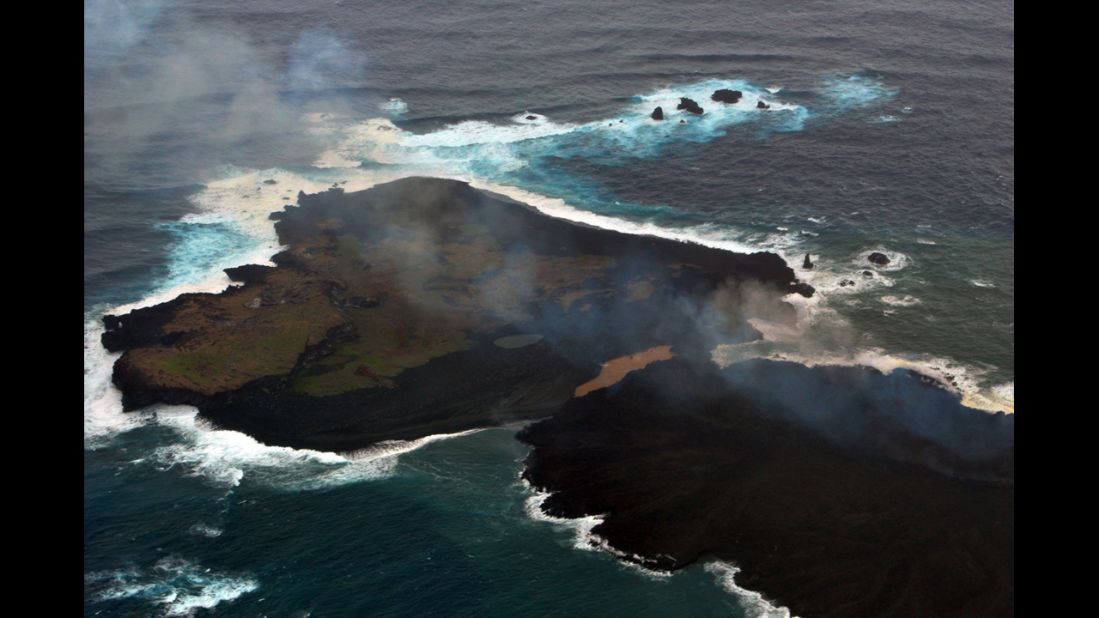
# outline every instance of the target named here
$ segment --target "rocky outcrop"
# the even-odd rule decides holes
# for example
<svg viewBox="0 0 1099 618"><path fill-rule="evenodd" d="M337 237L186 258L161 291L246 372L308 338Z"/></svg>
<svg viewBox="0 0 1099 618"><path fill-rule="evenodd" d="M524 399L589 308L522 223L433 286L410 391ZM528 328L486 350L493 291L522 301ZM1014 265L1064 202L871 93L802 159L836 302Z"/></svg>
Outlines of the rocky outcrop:
<svg viewBox="0 0 1099 618"><path fill-rule="evenodd" d="M737 90L723 89L718 89L710 96L713 101L729 104L735 104L739 102L743 95L741 91Z"/></svg>
<svg viewBox="0 0 1099 618"><path fill-rule="evenodd" d="M697 102L689 98L681 97L680 102L677 106L677 110L681 110L693 114L700 115L704 113L703 108L699 106Z"/></svg>

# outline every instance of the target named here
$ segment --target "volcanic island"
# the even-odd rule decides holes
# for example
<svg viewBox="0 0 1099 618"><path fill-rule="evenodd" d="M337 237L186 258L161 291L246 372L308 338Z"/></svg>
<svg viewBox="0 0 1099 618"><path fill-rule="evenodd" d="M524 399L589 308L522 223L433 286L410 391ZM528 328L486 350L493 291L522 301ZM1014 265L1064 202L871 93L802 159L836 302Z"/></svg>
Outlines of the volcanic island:
<svg viewBox="0 0 1099 618"><path fill-rule="evenodd" d="M522 422L517 438L531 446L522 477L550 495L541 508L558 517L603 516L594 531L620 558L668 572L711 557L738 565L737 583L802 616L1009 616L1014 614L1014 415L973 410L933 380L907 369L885 374L867 367L815 366L759 359L718 367L712 349L761 339L752 319L795 327L798 311L785 299L815 294L777 254L737 253L657 237L625 234L546 216L533 208L450 179L407 178L360 191L299 194L297 204L271 215L283 250L271 259L275 266L247 265L225 270L236 284L219 293L184 294L166 303L104 318L103 346L121 354L112 371L127 411L159 403L194 405L216 427L243 432L267 444L349 453L372 444Z"/></svg>

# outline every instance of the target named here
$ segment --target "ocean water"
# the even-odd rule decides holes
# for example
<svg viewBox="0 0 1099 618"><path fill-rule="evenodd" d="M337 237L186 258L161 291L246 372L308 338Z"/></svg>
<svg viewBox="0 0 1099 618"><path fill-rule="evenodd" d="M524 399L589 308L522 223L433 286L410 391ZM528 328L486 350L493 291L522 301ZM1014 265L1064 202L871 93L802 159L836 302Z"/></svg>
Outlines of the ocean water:
<svg viewBox="0 0 1099 618"><path fill-rule="evenodd" d="M86 498L85 541L97 551L85 558L85 595L88 614L111 615L185 614L192 609L214 607L221 615L578 615L612 607L633 615L660 616L678 607L703 616L741 615L745 610L738 598L722 587L721 573L702 564L670 577L645 573L589 548L576 527L530 517L533 495L519 483L516 472L525 450L509 429L495 429L432 444L412 453L342 475L358 463L281 460L277 455L256 453L236 462L243 474L225 474L209 461L184 461L154 449L149 458L126 459L156 444L178 439L171 428L155 424L132 432L112 449L85 452L85 480L99 490Z"/></svg>
<svg viewBox="0 0 1099 618"><path fill-rule="evenodd" d="M802 306L803 332L796 346L776 334L764 350L715 350L715 361L765 354L812 363L861 363L883 368L914 367L950 382L971 406L1014 411L1014 14L1007 2L873 3L609 3L327 3L87 0L85 7L85 263L85 613L89 615L422 615L585 614L613 607L639 614L755 615L780 611L734 585L732 565L702 564L669 577L636 570L576 540L592 522L549 522L531 507L539 499L517 481L525 451L509 428L380 449L353 457L267 448L242 435L196 427L193 409L123 415L109 380L112 358L97 343L103 313L229 284L219 269L267 259L278 247L267 214L293 202L299 190L358 189L410 174L454 177L525 202L553 216L741 251L774 250L798 268L808 252L817 266L801 273L820 293ZM728 107L708 99L717 87L742 90L743 102ZM700 118L674 110L679 96L691 96L707 110ZM884 268L865 261L872 250L892 257ZM668 120L656 124L647 115L659 104Z"/></svg>

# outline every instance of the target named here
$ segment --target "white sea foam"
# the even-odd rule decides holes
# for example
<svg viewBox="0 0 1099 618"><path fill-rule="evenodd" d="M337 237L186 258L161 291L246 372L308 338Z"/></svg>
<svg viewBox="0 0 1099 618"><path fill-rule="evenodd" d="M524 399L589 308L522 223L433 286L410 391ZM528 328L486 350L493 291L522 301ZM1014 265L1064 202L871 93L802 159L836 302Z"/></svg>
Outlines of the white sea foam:
<svg viewBox="0 0 1099 618"><path fill-rule="evenodd" d="M756 108L766 91L740 80L709 80L701 82L671 86L638 97L618 115L585 123L560 123L528 110L512 116L510 123L500 124L477 120L458 122L430 132L419 134L402 130L387 119L371 119L364 122L353 122L337 116L311 117L319 135L340 135L337 146L317 157L316 166L353 168L364 162L401 166L404 175L472 175L499 183L501 176L525 167L530 159L558 154L561 147L575 156L612 157L657 157L663 144L678 141L708 141L720 136L728 127L762 118ZM780 130L799 130L811 113L804 107L767 96L769 121ZM730 105L709 101L710 93L719 88L738 89L744 94L738 103ZM681 96L704 102L707 112L700 117L674 110ZM649 116L655 106L664 108L668 121L653 122ZM672 118L685 119L685 127Z"/></svg>
<svg viewBox="0 0 1099 618"><path fill-rule="evenodd" d="M851 262L862 269L871 269L886 272L892 272L901 270L908 266L910 262L909 257L905 254L895 250L891 250L879 245L874 247L865 249L857 254ZM886 265L880 265L870 262L868 258L872 253L880 253L884 255L890 260Z"/></svg>
<svg viewBox="0 0 1099 618"><path fill-rule="evenodd" d="M174 258L178 262L196 262L194 269L178 269L178 275L141 302L109 310L117 314L165 301L190 291L217 292L232 284L221 269L246 263L266 263L280 248L268 215L295 201L299 192L316 193L336 186L351 192L410 175L428 175L467 181L473 186L509 197L554 217L633 234L649 235L747 254L765 248L781 255L808 232L748 236L732 228L709 225L672 228L645 221L630 221L584 210L562 199L547 197L487 178L470 164L487 159L490 173L524 166L509 146L580 131L597 131L620 136L625 147L665 138L645 133L651 129L648 113L658 103L673 111L680 96L691 96L708 108L705 117L697 120L715 132L752 114L763 92L743 82L711 82L665 89L639 98L639 103L626 111L624 122L597 121L583 125L552 122L542 115L523 113L506 126L477 121L461 122L421 136L404 131L385 118L356 123L332 114L315 114L308 119L314 133L335 138L338 145L319 156L312 171L298 172L277 169L255 170L229 168L192 198L199 210L179 222L184 229L223 226L251 241L233 250L219 252L215 261L199 254L210 246L199 242ZM103 329L97 317L85 324L85 442L94 448L114 435L153 422L174 428L180 440L158 448L148 462L182 470L228 486L239 484L246 475L257 481L292 489L309 489L390 476L400 455L449 436L430 436L415 441L386 443L346 456L263 445L241 433L211 429L196 421L194 408L156 408L140 413L122 414L119 392L110 383L111 366L118 356L107 353L98 342ZM829 293L892 285L892 280L879 274L870 282L858 276L850 276L857 286L838 286L843 276L818 269L798 273L821 291L811 301L791 296L806 324L823 316L840 319L822 303ZM709 102L709 93L722 86L744 91L743 100L731 106ZM806 109L767 97L773 111L787 111L795 125L809 115ZM392 169L361 169L363 160L392 165ZM895 260L902 269L905 257L894 253ZM677 130L667 123L660 130Z"/></svg>
<svg viewBox="0 0 1099 618"><path fill-rule="evenodd" d="M672 572L646 566L650 561L641 556L622 551L610 545L606 539L594 533L593 529L604 521L604 515L592 515L575 518L563 518L547 514L542 508L543 503L550 497L551 493L534 488L526 479L520 477L520 484L529 495L524 502L525 513L533 520L552 524L556 528L573 531L573 548L585 551L601 551L612 555L623 560L620 564L649 578L664 579L671 577Z"/></svg>
<svg viewBox="0 0 1099 618"><path fill-rule="evenodd" d="M699 83L670 86L639 97L641 103L630 108L630 111L647 114L656 106L662 106L666 117L680 115L676 108L682 97L693 99L704 109L703 115L694 119L708 122L742 118L739 114L749 113L785 111L794 113L800 127L800 122L808 116L808 110L799 105L785 102L770 96L764 97L764 93L772 95L777 94L780 90L761 89L743 80L707 80ZM712 93L719 89L739 90L742 94L738 102L732 105L711 100ZM757 110L757 104L761 101L768 103L770 110Z"/></svg>
<svg viewBox="0 0 1099 618"><path fill-rule="evenodd" d="M201 522L191 526L188 531L192 535L210 538L216 538L220 536L225 532L221 529Z"/></svg>
<svg viewBox="0 0 1099 618"><path fill-rule="evenodd" d="M112 368L120 354L108 352L100 343L104 328L101 317L107 314L122 315L138 309L166 302L184 293L216 293L238 284L231 281L222 269L241 264L252 263L273 265L269 259L274 249L261 243L258 247L239 254L237 258L216 263L202 271L188 271L188 275L170 279L155 291L140 301L97 311L86 317L84 328L84 433L86 445L94 447L101 444L112 436L145 424L150 415L146 413L122 413L121 393L111 383Z"/></svg>
<svg viewBox="0 0 1099 618"><path fill-rule="evenodd" d="M896 296L892 295L887 295L880 298L881 302L891 306L904 307L909 307L917 305L922 302L919 298L909 295Z"/></svg>
<svg viewBox="0 0 1099 618"><path fill-rule="evenodd" d="M409 149L426 148L458 148L491 144L507 144L565 134L576 130L580 126L568 123L561 124L550 122L544 119L540 121L526 121L503 125L477 120L465 121L425 134L406 133L402 136L401 145Z"/></svg>
<svg viewBox="0 0 1099 618"><path fill-rule="evenodd" d="M214 484L230 487L237 486L247 476L255 482L283 490L308 490L386 478L395 474L399 456L437 441L469 434L478 430L429 436L413 441L389 441L346 455L320 451L265 445L240 432L212 428L198 418L196 409L189 406L153 406L141 412L127 413L122 412L121 394L110 382L111 367L118 354L108 354L98 341L103 329L101 323L96 320L85 326L85 442L90 449L102 446L116 435L145 425L154 424L173 429L178 439L157 447L148 456L134 460L137 465L155 465L161 468L182 470L189 475L199 476Z"/></svg>
<svg viewBox="0 0 1099 618"><path fill-rule="evenodd" d="M271 263L269 257L280 249L268 215L286 206L283 195L296 199L298 192L315 193L337 185L352 192L403 175L361 173L356 170L328 169L309 176L278 170L251 170L229 169L193 198L200 211L185 218L182 225L230 224L255 242L246 251L188 272L141 301L99 312L85 324L85 441L91 449L104 444L116 435L151 423L173 428L179 439L156 448L150 456L136 461L199 476L213 483L230 487L240 484L246 476L259 483L291 490L307 490L392 476L399 456L436 441L469 433L429 436L418 440L386 442L346 456L323 452L267 446L242 433L211 428L198 420L195 408L183 406L155 406L138 413L122 413L121 393L111 384L111 369L119 354L109 354L98 341L104 330L99 316L103 313L123 314L132 310L165 302L185 292L218 292L233 284L221 269L245 263ZM654 224L629 222L584 211L560 201L491 182L473 185L528 203L546 214L609 229L696 242L737 252L749 252L754 249L730 238L730 232L711 226L668 230ZM266 190L271 199L256 199L258 192ZM177 260L194 260L195 255L176 255Z"/></svg>
<svg viewBox="0 0 1099 618"><path fill-rule="evenodd" d="M214 429L199 420L195 408L183 406L161 406L154 408L156 422L177 431L180 440L155 448L148 460L163 469L180 469L189 475L200 476L212 483L229 487L238 486L246 474L256 482L282 489L312 489L391 476L396 465L396 457L358 463L335 453L265 445L240 432Z"/></svg>
<svg viewBox="0 0 1099 618"><path fill-rule="evenodd" d="M896 285L895 273L907 267L911 262L905 254L878 246L863 250L845 264L853 270L843 271L844 263L829 264L824 256L818 256L813 270L796 269L798 277L815 288L816 293L809 299L793 294L783 298L797 309L797 329L781 329L763 323L761 328L754 319L750 321L764 334L764 342L722 346L715 349L714 360L723 366L752 358L765 358L798 362L810 366L821 364L873 366L886 373L902 366L938 380L946 388L959 394L964 405L987 411L1014 411L1014 400L994 395L982 379L988 370L961 364L953 360L924 354L889 354L878 348L859 347L853 352L806 350L810 332L819 325L825 329L850 327L852 323L835 307L863 305L862 300L870 292L892 288ZM881 312L887 316L897 315L897 307L910 307L921 303L920 299L910 294L886 294L875 299L886 306ZM866 258L874 251L884 252L891 261L885 266L872 265Z"/></svg>
<svg viewBox="0 0 1099 618"><path fill-rule="evenodd" d="M400 115L406 113L408 110L408 105L401 98L393 97L379 104L379 109L382 111L392 115Z"/></svg>
<svg viewBox="0 0 1099 618"><path fill-rule="evenodd" d="M760 593L743 588L735 582L735 576L740 572L739 568L732 564L720 561L713 561L705 564L704 569L714 575L719 585L735 597L749 618L791 618L791 614L788 608L775 605L763 597Z"/></svg>
<svg viewBox="0 0 1099 618"><path fill-rule="evenodd" d="M469 179L471 186L505 197L529 206L549 216L597 227L631 234L653 236L742 253L749 253L760 251L758 247L746 244L736 239L737 231L730 228L705 224L697 226L680 228L666 227L654 223L630 221L587 211L572 205L561 199L548 197L515 187L476 179Z"/></svg>
<svg viewBox="0 0 1099 618"><path fill-rule="evenodd" d="M992 394L997 398L1003 401L1007 401L1014 402L1014 381L997 385L990 389Z"/></svg>
<svg viewBox="0 0 1099 618"><path fill-rule="evenodd" d="M306 490L381 478L393 475L399 455L451 436L429 436L418 441L381 444L371 455L363 452L347 457L327 452L266 446L243 433L214 429L198 420L195 408L186 406L154 406L140 412L123 413L120 393L111 382L112 366L120 355L108 353L99 341L104 331L101 316L108 313L119 314L165 302L187 292L220 292L233 284L222 269L248 263L271 264L270 257L280 249L269 214L282 209L288 202L281 199L282 195L296 201L298 192L316 193L335 185L349 191L362 190L401 174L367 173L354 170L319 170L308 176L275 169L253 170L227 168L220 179L212 181L192 199L198 211L183 218L180 225L200 230L213 224L231 226L251 242L236 252L223 252L221 258L211 261L203 253L210 245L199 244L195 251L169 255L174 262L198 263L194 268L176 268L177 275L163 282L157 290L138 302L93 312L86 320L84 331L84 431L86 447L99 448L119 434L153 423L173 429L179 439L156 448L148 458L138 458L137 463L182 470L224 486L237 486L246 475L256 482L288 490Z"/></svg>
<svg viewBox="0 0 1099 618"><path fill-rule="evenodd" d="M414 451L436 442L457 438L481 432L488 428L476 428L468 430L446 434L434 434L412 440L390 440L379 442L368 447L344 454L349 460L359 462L378 461Z"/></svg>
<svg viewBox="0 0 1099 618"><path fill-rule="evenodd" d="M275 253L279 247L274 227L268 217L273 212L281 211L285 206L295 203L299 192L310 193L324 192L335 185L348 192L362 190L398 176L395 172L390 174L354 169L315 169L308 175L277 169L258 169L226 168L220 177L207 183L203 189L189 199L199 208L199 213L183 217L183 223L223 222L233 225L243 233L264 243L251 251ZM272 179L278 184L264 184Z"/></svg>
<svg viewBox="0 0 1099 618"><path fill-rule="evenodd" d="M279 249L268 215L296 199L298 192L315 193L337 185L347 191L363 190L379 183L417 174L474 181L501 189L505 184L486 180L481 171L470 167L471 160L488 161L488 172L524 165L506 146L550 137L598 130L605 134L605 120L585 124L555 123L539 114L522 113L509 126L477 121L460 122L426 134L415 134L402 130L385 118L374 118L360 123L332 113L309 113L304 118L312 133L334 139L337 145L317 158L314 169L305 174L276 169L250 170L230 167L192 198L200 212L184 218L181 224L226 224L255 241L244 253L268 256ZM610 118L611 134L624 133L634 146L668 139L668 133L653 133L642 126L654 102L665 102L671 111L682 95L705 101L709 107L704 122L716 130L745 120L745 111L753 111L764 91L742 80L709 80L701 82L671 86L637 98L639 102L624 110L624 118ZM509 187L499 192L521 196L548 214L607 228L697 242L710 246L739 252L756 248L731 240L737 233L703 226L665 231L653 224L629 222L587 213L565 202ZM743 97L735 106L709 102L709 94L720 87L742 90ZM794 112L793 118L806 118L809 112L800 106L771 99L772 110ZM222 263L205 265L211 271L245 262L241 254L228 253ZM384 172L358 168L363 161L395 165L400 168ZM400 109L403 102L395 98L385 104L386 109ZM177 283L195 283L193 272L190 280ZM493 155L499 155L501 159L493 163ZM225 281L219 272L213 277ZM852 81L862 85L863 78Z"/></svg>
<svg viewBox="0 0 1099 618"><path fill-rule="evenodd" d="M765 337L765 342L750 342L746 344L723 344L716 346L712 352L712 360L721 367L756 358L794 362L810 367L819 366L867 366L886 374L898 369L907 369L933 379L947 390L958 394L963 405L984 411L1014 413L1014 383L992 386L986 385L983 378L989 370L960 363L948 358L916 354L891 354L880 348L872 347L857 349L848 353L806 351L799 346L796 337L777 335L775 331L757 327Z"/></svg>
<svg viewBox="0 0 1099 618"><path fill-rule="evenodd" d="M592 530L604 521L603 515L592 515L576 518L566 518L558 517L545 513L542 508L543 503L550 497L551 493L536 489L524 479L519 479L526 491L530 494L524 503L525 511L530 518L535 520L553 524L558 527L573 530L573 548L588 551L599 549L600 544Z"/></svg>
<svg viewBox="0 0 1099 618"><path fill-rule="evenodd" d="M977 287L986 288L994 288L996 287L994 283L990 281L977 279L972 279L968 282Z"/></svg>
<svg viewBox="0 0 1099 618"><path fill-rule="evenodd" d="M576 518L563 518L550 515L542 511L542 505L551 494L532 487L526 480L521 478L520 482L529 495L524 504L527 515L534 520L549 523L559 528L571 530L573 534L573 548L585 551L603 551L624 560L623 564L648 578L665 579L674 576L673 572L655 569L644 566L648 561L643 557L618 550L609 544L607 540L594 533L593 529L604 521L604 516L588 516ZM736 598L749 617L757 618L790 618L790 612L786 608L773 605L757 592L745 589L735 583L734 578L739 569L728 563L715 561L706 564L703 569L717 576L717 583Z"/></svg>
<svg viewBox="0 0 1099 618"><path fill-rule="evenodd" d="M151 462L164 468L178 467L190 474L203 477L213 483L225 486L236 486L247 476L251 481L277 489L293 491L313 490L391 477L395 474L400 456L438 442L473 434L485 429L480 428L447 434L436 434L409 441L395 440L384 441L350 453L339 454L330 452L265 445L240 432L213 429L201 422L194 407L164 407L156 409L157 423L175 428L182 438L179 442L158 447L149 458Z"/></svg>
<svg viewBox="0 0 1099 618"><path fill-rule="evenodd" d="M258 582L249 576L235 576L218 573L187 560L172 556L158 561L151 569L145 570L132 567L115 571L89 573L85 575L85 586L99 590L95 597L99 601L129 599L143 600L155 606L161 606L164 614L170 616L192 616L200 609L210 609L220 604L232 601L259 588Z"/></svg>
<svg viewBox="0 0 1099 618"><path fill-rule="evenodd" d="M850 271L836 270L831 270L826 267L843 268L842 264L829 264L821 261L822 257L818 256L813 269L796 271L799 278L814 287L818 292L814 297L813 303L817 308L826 304L831 297L844 297L882 288L890 288L895 286L895 280L891 277L868 268ZM871 272L867 277L866 272Z"/></svg>
<svg viewBox="0 0 1099 618"><path fill-rule="evenodd" d="M543 115L529 112L528 110L524 112L516 115L511 118L513 122L521 124L541 124L546 123L548 119Z"/></svg>
<svg viewBox="0 0 1099 618"><path fill-rule="evenodd" d="M117 433L127 431L144 423L138 413L126 415L122 412L121 393L111 385L111 376L114 362L119 355L109 353L99 341L103 330L101 323L96 319L85 323L84 332L84 430L85 444L92 447L101 444Z"/></svg>
<svg viewBox="0 0 1099 618"><path fill-rule="evenodd" d="M933 240L924 238L917 238L916 241L918 244L929 245L937 245L937 242Z"/></svg>
<svg viewBox="0 0 1099 618"><path fill-rule="evenodd" d="M963 403L971 407L992 411L1001 410L1010 413L1014 413L1014 381L1000 384L978 391L963 398Z"/></svg>
<svg viewBox="0 0 1099 618"><path fill-rule="evenodd" d="M825 81L821 89L821 94L832 102L840 110L864 108L868 106L893 97L897 94L897 90L887 86L878 79L862 75L850 75L852 76L830 78Z"/></svg>
<svg viewBox="0 0 1099 618"><path fill-rule="evenodd" d="M746 239L736 230L706 226L670 228L645 221L630 221L582 209L564 199L544 196L516 187L503 179L506 174L527 166L530 157L554 155L560 145L579 156L593 148L591 155L630 156L657 156L662 143L679 140L706 141L720 136L727 127L759 117L756 106L763 96L776 94L741 80L711 80L671 86L640 96L619 115L586 123L560 123L528 111L515 115L507 125L475 120L460 122L420 135L403 130L384 118L355 122L336 116L314 117L318 132L342 136L335 147L319 156L315 165L330 168L352 168L365 161L394 167L393 176L424 175L468 181L474 186L503 194L532 206L547 215L628 233L658 236L738 252L769 250L779 252L800 242L798 235L777 235ZM788 129L797 130L810 114L804 107L767 96L766 101ZM700 118L674 111L681 97L689 97L701 102L707 110ZM711 101L710 94L719 87L740 90L744 96L732 106ZM664 108L666 115L685 118L691 125L686 128L675 122L653 123L648 115L656 104ZM576 137L562 142L554 140Z"/></svg>
<svg viewBox="0 0 1099 618"><path fill-rule="evenodd" d="M240 191L230 192L223 185L230 181L226 180L211 184L215 187L199 193L193 200L200 211L184 218L183 224L206 224L214 222L232 224L254 241L236 251L221 252L221 257L195 268L169 267L174 275L163 281L155 291L140 301L97 311L86 318L84 329L84 432L86 445L93 447L102 444L114 435L143 425L151 415L147 413L122 413L121 393L111 383L112 366L120 355L109 353L99 342L104 331L101 316L109 313L119 315L165 302L185 293L219 292L234 284L222 269L247 263L272 264L269 257L279 249L270 221L263 225L257 224L258 215L250 209L241 207L241 199L216 200L217 195L239 196ZM234 184L254 186L273 175L255 172L245 180L235 179ZM203 261L206 256L177 251L172 257L176 261Z"/></svg>
<svg viewBox="0 0 1099 618"><path fill-rule="evenodd" d="M439 434L408 441L385 441L354 452L345 454L265 445L240 432L212 429L197 419L194 408L182 407L159 407L156 412L157 423L176 429L182 439L178 442L161 446L154 450L148 461L165 469L178 468L222 486L237 486L246 476L252 481L277 489L295 491L318 489L390 477L395 474L400 456L436 442L477 433L478 429L449 434Z"/></svg>

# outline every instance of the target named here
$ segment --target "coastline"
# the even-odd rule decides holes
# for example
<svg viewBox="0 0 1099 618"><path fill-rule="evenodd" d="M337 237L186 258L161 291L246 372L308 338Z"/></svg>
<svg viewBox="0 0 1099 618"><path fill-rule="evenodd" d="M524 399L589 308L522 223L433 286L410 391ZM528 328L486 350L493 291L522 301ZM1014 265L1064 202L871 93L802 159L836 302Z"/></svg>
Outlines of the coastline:
<svg viewBox="0 0 1099 618"><path fill-rule="evenodd" d="M540 504L548 517L589 520L587 531L614 549L613 554L657 571L673 571L714 558L742 569L741 584L799 615L1009 615L1013 602L1014 424L1011 415L992 416L958 406L937 418L972 424L968 437L988 437L988 448L976 452L934 444L888 416L860 413L857 404L840 412L863 423L863 430L850 435L847 426L787 417L752 392L728 387L730 378L718 369L705 376L673 359L629 375L616 387L571 400L557 415L526 427L517 437L532 447L523 472L524 481L548 496ZM837 368L832 379L843 389L866 379L882 392L898 393L888 376ZM938 397L937 387L907 377L902 389L913 410L919 410L918 397ZM782 372L768 361L752 361L765 371ZM1008 430L995 439L989 421ZM934 421L919 417L917 425Z"/></svg>
<svg viewBox="0 0 1099 618"><path fill-rule="evenodd" d="M500 410L502 422L531 417L567 399L589 365L627 354L653 335L651 328L670 315L679 318L667 337L682 344L712 336L689 323L726 281L759 281L761 302L788 321L794 314L780 299L792 290L810 295L777 256L766 254L740 255L678 242L580 226L484 197L460 182L410 179L381 186L418 191L423 183L448 194L445 210L467 208L506 230L501 250L485 253L482 235L474 234L474 244L451 247L448 260L470 259L470 273L434 297L414 287L433 277L445 282L448 273L429 263L408 269L418 280L405 290L398 262L407 258L407 228L445 242L432 219L443 202L432 202L411 221L358 221L359 214L339 210L360 196L337 191L299 198L305 206L275 216L281 244L294 247L271 258L277 267L240 267L226 270L241 283L218 294L191 294L123 316L106 316L103 340L109 351L127 350L114 366L113 381L123 390L123 406L130 411L155 402L198 405L206 418L223 427L239 429L276 444L331 450L352 450L385 439L414 439L422 429L394 427L384 433L369 431L354 439L331 437L320 425L273 433L270 420L248 419L249 411L312 408L346 436L347 424L338 411L349 406L427 406L431 396L453 399L454 388L442 390L441 383L470 383L469 368L488 362L496 378L481 379L469 404L455 414L476 414L475 406L493 408L491 390L507 391L529 361L550 378L536 383L525 398L510 403L518 418ZM377 300L333 284L331 275L346 267L333 253L331 270L312 274L303 264L324 251L343 251L328 238L312 219L346 215L345 222L398 253L373 256L399 271L362 280L372 296L397 296L393 320L416 306L432 329L445 331L435 338L466 337L457 350L448 343L389 377L368 369L359 371L384 388L361 389L350 375L339 392L322 392L320 397L285 388L286 372L301 372L357 336L363 324L347 317L375 320ZM262 349L282 356L248 373L227 375L224 370L202 369L179 375L177 358L196 345L220 345L214 336L237 336L241 325L251 325ZM503 350L487 343L515 331L516 325L529 331L552 333L556 350L545 341L521 349ZM594 331L605 330L610 315L632 324L624 336L591 341L573 334L578 321ZM663 292L644 298L614 298L614 287L657 276ZM406 402L401 382L440 384L439 394ZM275 328L281 337L288 324L305 331L281 350L265 343ZM732 338L752 336L740 315L728 331ZM484 255L496 260L488 285L479 279ZM523 298L508 297L515 284L529 280L539 289L522 289ZM427 433L449 433L466 427L445 422ZM452 218L440 225L482 225ZM537 299L535 315L519 306ZM550 240L554 237L575 248L564 251ZM438 324L453 315L456 330ZM282 399L263 399L274 390L282 390ZM273 316L270 323L254 324L266 312ZM233 346L254 344L242 336ZM291 424L302 415L282 414ZM300 311L308 311L308 323L300 322ZM567 298L583 299L575 308ZM472 245L475 255L463 254Z"/></svg>
<svg viewBox="0 0 1099 618"><path fill-rule="evenodd" d="M794 273L777 257L741 256L699 246L689 247L675 241L638 237L551 219L550 228L580 235L578 246L593 256L612 252L607 247L635 256L667 253L663 264L690 264L690 269L670 268L678 274L660 282L668 287L644 321L619 340L590 343L566 336L574 324L560 321L573 309L573 301L560 302L561 296L544 299L556 312L551 319L518 319L519 328L496 316L491 327L478 330L478 343L431 358L419 365L407 367L391 378L393 387L352 390L315 397L287 391L286 376L259 376L237 388L209 393L186 389L153 388L142 391L141 376L115 369L115 378L123 388L126 409L135 409L155 402L197 404L203 418L221 428L241 431L267 444L347 453L390 440L418 440L430 435L459 433L524 420L541 419L593 396L571 399L574 388L597 374L592 366L673 340L677 356L694 369L711 364L712 333L700 334L684 327L674 332L652 332L651 327L665 319L684 294L700 300L683 317L714 319L699 310L715 302L714 293L730 280L756 279L772 290L763 295L770 303L768 317L793 327L798 313L782 300L792 293L812 294L794 284ZM278 270L302 268L302 254L292 251L296 241L307 245L306 252L323 249L302 231L323 231L328 216L348 216L356 226L371 223L345 210L341 215L336 203L355 195L336 191L313 196L299 196L303 204L276 217L284 250L272 258L273 267L247 265L226 270L235 283L218 294L199 294L148 307L125 318L106 318L109 328L103 339L115 350L136 347L170 348L196 334L164 329L189 304L199 307L215 298L228 298L245 307L258 297L257 309L267 301L254 295ZM574 316L591 331L606 335L605 319L584 319L584 315L616 316L627 301L606 295L607 287L570 281L561 284L558 293L581 292ZM327 328L324 336L295 349L292 372L331 355L354 334L336 323ZM609 534L606 547L623 560L635 555L648 567L680 568L703 557L668 559L674 552L648 552L649 547L632 547L631 541ZM323 286L323 277L309 282L313 291L293 298L319 299L341 310L370 311L372 297L357 297L338 286ZM566 485L535 484L556 491L545 501L550 504L547 516L592 517L585 506L562 507ZM723 324L724 336L745 342L760 338L748 315L739 315L734 325ZM527 332L548 333L549 339L511 350L492 345L494 340ZM647 376L664 362L632 372L600 396L612 395ZM409 423L385 425L386 419L402 416L402 410L430 410L429 414L415 413ZM408 396L393 393L413 390L415 384L432 384L435 394ZM347 409L379 410L372 418L348 420ZM570 257L546 241L536 247L555 258ZM494 379L472 382L470 367L482 374L487 367ZM514 317L516 306L506 302L492 310ZM312 204L324 216L300 218ZM606 264L588 261L593 272L607 271ZM529 264L502 265L529 274ZM516 380L528 384L526 392L515 393ZM770 595L777 586L765 580L763 590ZM534 208L524 211L539 218L549 219ZM453 403L455 390L464 393L460 402ZM380 383L372 369L365 376ZM737 564L742 565L740 557L724 556ZM271 298L277 305L290 298ZM409 178L405 184L429 181ZM741 312L745 307L734 303L730 306ZM528 467L523 475L540 473ZM217 314L211 323L227 319ZM554 422L553 418L539 422L536 426ZM542 239L548 235L536 232L533 237ZM748 586L758 578L752 573ZM531 376L553 376L546 380Z"/></svg>

